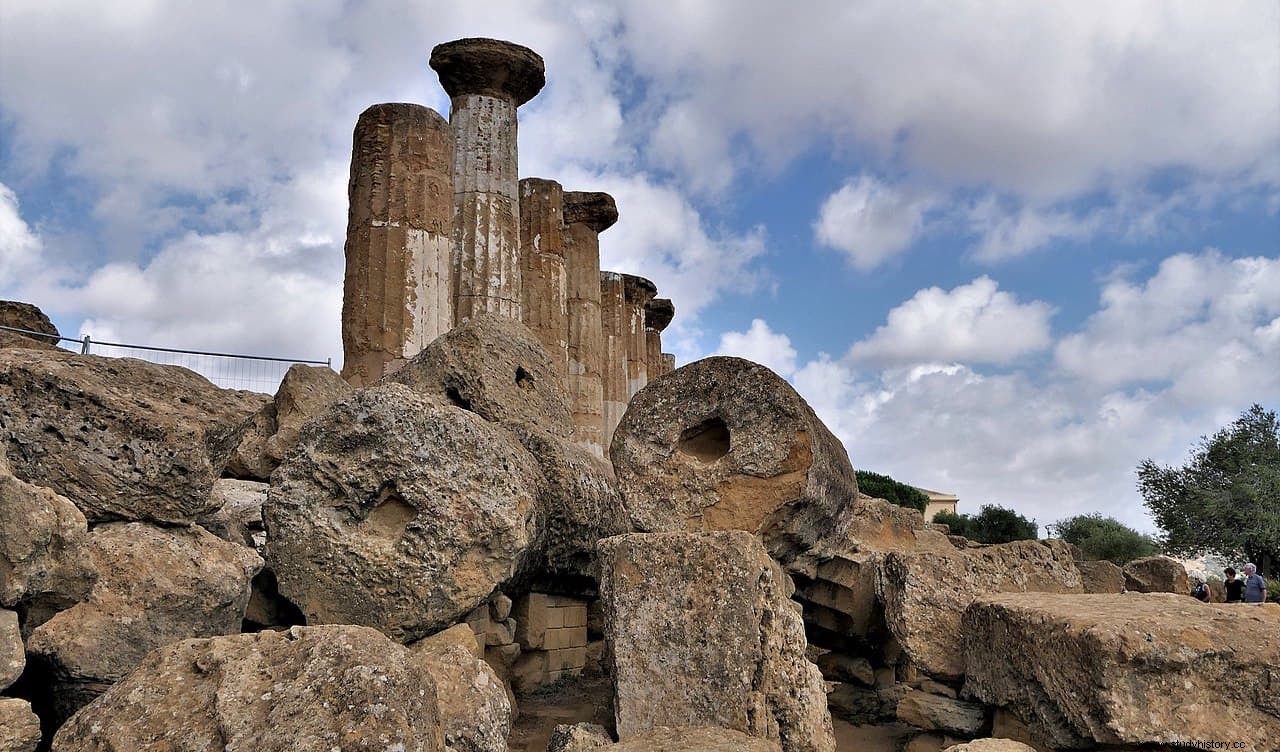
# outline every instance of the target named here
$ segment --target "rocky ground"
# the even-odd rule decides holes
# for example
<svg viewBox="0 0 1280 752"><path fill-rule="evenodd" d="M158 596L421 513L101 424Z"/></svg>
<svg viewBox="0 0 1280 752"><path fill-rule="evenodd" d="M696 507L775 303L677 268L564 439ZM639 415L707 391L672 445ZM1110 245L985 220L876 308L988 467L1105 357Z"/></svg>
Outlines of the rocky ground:
<svg viewBox="0 0 1280 752"><path fill-rule="evenodd" d="M49 346L52 325L32 306L0 303L0 322L42 333L0 341L0 752L190 750L541 752L597 749L694 751L1169 749L1192 740L1226 740L1248 750L1280 750L1280 607L1208 605L1187 597L1182 565L1160 557L1123 568L1079 561L1075 549L1055 540L983 546L957 537L908 510L859 494L852 466L841 446L788 383L758 363L713 357L657 378L635 396L614 433L610 463L575 443L564 383L532 334L517 322L480 316L441 337L385 380L355 390L329 370L295 366L273 397L224 390L181 368L74 354Z"/></svg>

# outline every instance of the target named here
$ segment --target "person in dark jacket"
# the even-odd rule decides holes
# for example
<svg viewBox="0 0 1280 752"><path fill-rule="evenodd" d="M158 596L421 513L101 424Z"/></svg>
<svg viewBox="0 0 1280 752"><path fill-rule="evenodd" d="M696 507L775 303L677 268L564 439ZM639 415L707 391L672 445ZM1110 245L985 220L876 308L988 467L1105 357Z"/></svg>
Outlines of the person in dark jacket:
<svg viewBox="0 0 1280 752"><path fill-rule="evenodd" d="M1226 577L1224 582L1225 592L1225 602L1230 603L1238 603L1243 601L1244 582L1236 577L1236 571L1229 567L1223 570Z"/></svg>
<svg viewBox="0 0 1280 752"><path fill-rule="evenodd" d="M1199 577L1192 578L1193 584L1191 592L1192 597L1207 603L1211 601L1210 589L1206 583Z"/></svg>

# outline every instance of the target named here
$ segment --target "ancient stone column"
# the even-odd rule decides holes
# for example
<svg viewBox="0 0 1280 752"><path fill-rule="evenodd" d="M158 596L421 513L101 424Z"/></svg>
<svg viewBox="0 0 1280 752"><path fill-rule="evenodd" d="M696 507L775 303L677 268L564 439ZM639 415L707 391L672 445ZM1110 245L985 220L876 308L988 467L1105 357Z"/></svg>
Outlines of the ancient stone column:
<svg viewBox="0 0 1280 752"><path fill-rule="evenodd" d="M564 192L563 199L566 251L568 358L568 385L574 415L575 439L599 456L604 456L603 369L605 346L602 330L599 245L599 233L612 226L619 219L615 202L609 194L594 192Z"/></svg>
<svg viewBox="0 0 1280 752"><path fill-rule="evenodd" d="M454 137L450 125L435 111L415 104L376 104L362 113L355 128L349 187L349 214L346 245L342 333L344 353L343 377L354 386L367 386L392 371L452 325L452 296L449 283L452 245Z"/></svg>
<svg viewBox="0 0 1280 752"><path fill-rule="evenodd" d="M670 323L674 316L674 305L670 299L653 299L646 304L644 320L645 324L646 366L649 381L655 380L666 372L662 354L661 333Z"/></svg>
<svg viewBox="0 0 1280 752"><path fill-rule="evenodd" d="M622 418L629 400L627 381L628 312L625 300L625 283L622 274L603 270L600 274L602 325L605 353L602 370L604 422L604 444L607 457L614 430Z"/></svg>
<svg viewBox="0 0 1280 752"><path fill-rule="evenodd" d="M661 374L664 375L670 373L676 369L675 355L670 353L662 353L662 365Z"/></svg>
<svg viewBox="0 0 1280 752"><path fill-rule="evenodd" d="M453 167L455 208L452 271L455 323L466 321L475 313L486 312L521 320L521 301L517 135L517 108L538 93L545 83L543 59L531 50L518 45L491 39L463 39L435 46L429 61L451 99L451 118L456 144Z"/></svg>
<svg viewBox="0 0 1280 752"><path fill-rule="evenodd" d="M563 193L561 185L554 181L537 178L527 178L520 181L520 235L522 302L522 320L544 346L552 360L561 379L567 379L568 371L567 285L563 215Z"/></svg>
<svg viewBox="0 0 1280 752"><path fill-rule="evenodd" d="M657 290L656 285L648 279L633 275L623 274L625 313L624 330L627 383L627 401L648 382L647 356L647 346L645 324L645 306L655 297Z"/></svg>

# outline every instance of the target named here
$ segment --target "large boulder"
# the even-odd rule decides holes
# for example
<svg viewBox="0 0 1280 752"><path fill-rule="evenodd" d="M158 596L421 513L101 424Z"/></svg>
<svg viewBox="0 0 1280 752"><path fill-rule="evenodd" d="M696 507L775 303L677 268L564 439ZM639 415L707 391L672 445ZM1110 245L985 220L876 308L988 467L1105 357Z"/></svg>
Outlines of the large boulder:
<svg viewBox="0 0 1280 752"><path fill-rule="evenodd" d="M763 366L740 358L712 357L687 365L646 386L633 397L614 435L610 455L634 529L648 532L688 530L745 530L762 535L770 554L785 564L816 547L823 538L842 540L847 534L857 493L856 477L845 449L786 380Z"/></svg>
<svg viewBox="0 0 1280 752"><path fill-rule="evenodd" d="M706 727L674 728L661 727L649 730L605 748L609 752L779 752L780 748L776 742L755 737L730 729Z"/></svg>
<svg viewBox="0 0 1280 752"><path fill-rule="evenodd" d="M239 440L242 423L261 405L261 395L220 389L190 370L131 359L84 356L63 351L1 350L0 355L0 424L6 429L1 437L14 476L55 490L75 503L91 522L116 519L185 523L213 511L208 492Z"/></svg>
<svg viewBox="0 0 1280 752"><path fill-rule="evenodd" d="M359 624L376 627L399 642L408 643L449 626L486 600L495 587L517 575L538 537L537 500L543 480L536 462L510 434L471 413L416 392L401 384L380 384L345 396L304 426L298 445L276 471L263 513L268 535L267 560L277 579L280 592L300 608L309 623Z"/></svg>
<svg viewBox="0 0 1280 752"><path fill-rule="evenodd" d="M16 681L21 675L25 666L25 650L17 613L6 609L0 609L0 691L5 690Z"/></svg>
<svg viewBox="0 0 1280 752"><path fill-rule="evenodd" d="M437 688L439 704L439 717L447 752L507 752L506 740L512 725L512 708L501 680L490 666L476 653L478 649L474 633L467 624L459 624L441 633L423 639L410 646L415 658L428 672Z"/></svg>
<svg viewBox="0 0 1280 752"><path fill-rule="evenodd" d="M265 752L388 752L442 752L444 745L437 713L436 687L409 651L372 629L354 626L317 626L178 642L151 652L135 671L64 725L54 738L54 752L100 752L104 750L183 750L189 752L220 752L224 750L261 750Z"/></svg>
<svg viewBox="0 0 1280 752"><path fill-rule="evenodd" d="M894 551L887 554L878 569L877 590L888 629L917 668L934 677L950 680L958 679L964 672L962 613L975 598L993 593L1026 592L1082 593L1083 584L1070 549L1059 541L1022 541L963 549L910 551Z"/></svg>
<svg viewBox="0 0 1280 752"><path fill-rule="evenodd" d="M1174 559L1163 556L1153 556L1131 561L1123 566L1124 586L1126 590L1141 593L1174 593L1182 595L1190 595L1190 581L1184 565Z"/></svg>
<svg viewBox="0 0 1280 752"><path fill-rule="evenodd" d="M0 752L36 752L42 738L40 720L32 711L30 704L22 699L7 697L0 697Z"/></svg>
<svg viewBox="0 0 1280 752"><path fill-rule="evenodd" d="M403 366L383 380L407 385L415 391L434 396L503 426L525 425L561 438L572 435L572 419L565 385L544 348L529 329L516 320L491 314L480 314L469 319L433 341Z"/></svg>
<svg viewBox="0 0 1280 752"><path fill-rule="evenodd" d="M46 314L35 305L14 301L0 300L0 327L9 327L39 334L31 334L0 329L0 348L9 348L53 349L58 343L60 335L59 331Z"/></svg>
<svg viewBox="0 0 1280 752"><path fill-rule="evenodd" d="M1117 594L1125 591L1125 575L1121 567L1108 560L1091 560L1089 561L1077 561L1076 565L1081 574L1084 592L1092 594Z"/></svg>
<svg viewBox="0 0 1280 752"><path fill-rule="evenodd" d="M274 469L297 442L301 427L307 420L323 411L331 403L351 391L351 387L329 367L294 364L287 371L278 388L273 400L262 406L245 427L239 444L227 462L226 472L236 478L266 481Z"/></svg>
<svg viewBox="0 0 1280 752"><path fill-rule="evenodd" d="M20 610L24 616L24 628L27 633L56 613L81 601L88 595L97 576L92 563L88 545L89 537L86 518L71 501L49 490L20 481L0 468L0 606Z"/></svg>
<svg viewBox="0 0 1280 752"><path fill-rule="evenodd" d="M1033 747L1011 739L999 738L986 738L973 740L960 744L946 747L944 752L1037 752Z"/></svg>
<svg viewBox="0 0 1280 752"><path fill-rule="evenodd" d="M597 724L585 723L559 724L553 730L548 743L547 752L584 752L612 746L613 742L612 738L604 727Z"/></svg>
<svg viewBox="0 0 1280 752"><path fill-rule="evenodd" d="M110 523L95 528L90 535L91 556L99 577L87 601L58 613L33 632L27 647L34 660L39 661L55 690L55 715L65 718L133 670L149 651L177 640L239 632L249 594L250 581L263 562L251 549L221 540L200 528L160 528L144 523Z"/></svg>
<svg viewBox="0 0 1280 752"><path fill-rule="evenodd" d="M262 510L269 488L268 484L254 481L223 478L214 482L210 494L217 507L214 512L197 520L200 526L222 539L259 550L266 544Z"/></svg>
<svg viewBox="0 0 1280 752"><path fill-rule="evenodd" d="M1189 739L1236 738L1254 740L1280 740L1280 607L1215 606L1173 594L1066 595L1027 592L979 599L964 614L965 693L987 704L1005 707L1025 722L1038 740L1053 748L1075 748L1093 745L1178 745Z"/></svg>
<svg viewBox="0 0 1280 752"><path fill-rule="evenodd" d="M752 534L741 530L703 533L627 534L600 542L604 609L610 673L614 677L616 728L621 741L658 726L717 726L780 742L786 752L836 749L821 672L806 658L806 642L797 604L789 600L792 583Z"/></svg>

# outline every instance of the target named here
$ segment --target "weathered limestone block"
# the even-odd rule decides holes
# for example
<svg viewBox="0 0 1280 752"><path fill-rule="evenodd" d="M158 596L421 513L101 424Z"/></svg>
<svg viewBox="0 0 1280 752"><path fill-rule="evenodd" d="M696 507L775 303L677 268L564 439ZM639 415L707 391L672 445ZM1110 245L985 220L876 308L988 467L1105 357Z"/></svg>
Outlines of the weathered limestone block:
<svg viewBox="0 0 1280 752"><path fill-rule="evenodd" d="M269 480L271 473L279 462L267 456L266 443L277 431L274 401L268 401L244 423L238 444L229 457L223 469L223 475L234 478L265 482Z"/></svg>
<svg viewBox="0 0 1280 752"><path fill-rule="evenodd" d="M711 357L682 368L636 394L616 432L610 455L633 526L642 531L743 529L761 534L771 554L785 564L818 546L822 538L846 539L857 494L856 478L845 449L788 383L765 367L739 358Z"/></svg>
<svg viewBox="0 0 1280 752"><path fill-rule="evenodd" d="M40 720L32 711L30 704L26 701L18 698L0 697L0 752L35 752L41 741L41 731Z"/></svg>
<svg viewBox="0 0 1280 752"><path fill-rule="evenodd" d="M888 628L914 665L931 676L944 679L957 679L963 675L965 667L962 648L965 635L961 622L963 612L977 597L994 593L1048 592L1053 593L1083 593L1083 585L1070 551L1057 541L1018 541L967 549L889 552L878 569L877 589Z"/></svg>
<svg viewBox="0 0 1280 752"><path fill-rule="evenodd" d="M976 736L990 727L985 709L979 704L929 693L914 689L906 689L896 707L896 716L899 721L927 731L941 731L968 737Z"/></svg>
<svg viewBox="0 0 1280 752"><path fill-rule="evenodd" d="M45 313L35 305L16 301L0 300L0 326L41 333L49 336L36 335L0 330L0 348L53 349L58 345L60 332Z"/></svg>
<svg viewBox="0 0 1280 752"><path fill-rule="evenodd" d="M587 752L612 745L613 741L604 727L597 724L582 723L572 725L564 724L557 725L551 735L547 752Z"/></svg>
<svg viewBox="0 0 1280 752"><path fill-rule="evenodd" d="M874 669L870 662L865 658L846 655L834 652L829 652L818 657L815 663L819 668L825 678L832 681L855 682L867 687L875 686L875 676Z"/></svg>
<svg viewBox="0 0 1280 752"><path fill-rule="evenodd" d="M613 198L604 192L570 192L563 194L566 250L568 340L568 384L574 421L574 435L576 440L601 457L605 454L603 375L605 352L601 304L599 234L617 222L618 212Z"/></svg>
<svg viewBox="0 0 1280 752"><path fill-rule="evenodd" d="M807 658L802 620L790 598L791 582L752 534L740 530L703 533L630 534L607 539L600 544L602 565L601 593L606 616L610 669L615 681L615 712L619 737L625 742L648 728L685 725L721 726L782 743L783 750L835 750L835 743L821 673Z"/></svg>
<svg viewBox="0 0 1280 752"><path fill-rule="evenodd" d="M645 354L647 379L652 381L669 371L665 368L662 352L661 332L669 326L675 314L674 305L669 298L652 299L646 303L644 310L645 344Z"/></svg>
<svg viewBox="0 0 1280 752"><path fill-rule="evenodd" d="M58 611L70 607L87 597L97 576L91 559L87 522L82 512L69 500L49 490L20 481L0 470L0 606L23 611L26 634Z"/></svg>
<svg viewBox="0 0 1280 752"><path fill-rule="evenodd" d="M1120 593L1125 592L1125 575L1121 567L1109 561L1103 560L1094 561L1077 561L1076 566L1080 570L1085 593L1095 594Z"/></svg>
<svg viewBox="0 0 1280 752"><path fill-rule="evenodd" d="M546 352L530 330L518 321L489 314L477 314L433 342L387 381L406 385L414 391L474 413L485 420L508 427L528 426L562 438L572 435L572 419L563 381Z"/></svg>
<svg viewBox="0 0 1280 752"><path fill-rule="evenodd" d="M240 438L242 423L263 404L261 395L220 389L202 377L181 367L157 365L135 359L83 356L63 351L0 350L0 425L5 425L4 446L13 474L25 481L50 488L72 500L90 520L139 519L183 524L213 511L208 492Z"/></svg>
<svg viewBox="0 0 1280 752"><path fill-rule="evenodd" d="M407 643L445 628L485 601L493 589L516 574L539 535L535 507L543 478L535 461L509 434L471 413L420 394L401 384L382 384L347 395L304 426L298 445L277 470L263 512L268 533L267 562L276 575L281 593L300 608L310 623L361 624L376 627L398 641Z"/></svg>
<svg viewBox="0 0 1280 752"><path fill-rule="evenodd" d="M538 178L526 178L519 181L520 197L521 283L522 287L522 320L545 348L557 373L564 380L568 375L568 288L564 229L563 190L558 182Z"/></svg>
<svg viewBox="0 0 1280 752"><path fill-rule="evenodd" d="M646 337L645 314L646 307L653 299L657 292L656 284L649 280L635 275L623 274L625 314L624 329L627 389L627 400L646 385L649 379L647 366L648 346Z"/></svg>
<svg viewBox="0 0 1280 752"><path fill-rule="evenodd" d="M1163 592L1190 595L1190 582L1185 567L1176 560L1163 556L1154 556L1132 561L1124 565L1123 570L1125 590L1141 593L1158 593Z"/></svg>
<svg viewBox="0 0 1280 752"><path fill-rule="evenodd" d="M438 73L441 84L451 98L450 123L455 134L454 175L455 218L452 263L455 323L462 323L477 313L486 312L522 320L517 141L517 108L537 94L545 83L544 60L530 49L505 41L472 38L453 41L434 47L429 64Z"/></svg>
<svg viewBox="0 0 1280 752"><path fill-rule="evenodd" d="M342 325L344 354L343 377L355 387L374 383L452 325L452 293L450 283L454 206L453 162L455 153L453 130L437 112L414 103L377 104L364 111L355 126L349 188L349 203Z"/></svg>
<svg viewBox="0 0 1280 752"><path fill-rule="evenodd" d="M206 530L224 540L261 551L265 543L265 534L262 516L262 510L269 488L268 484L252 481L228 479L220 479L214 482L211 495L218 503L217 511L198 520L198 524Z"/></svg>
<svg viewBox="0 0 1280 752"><path fill-rule="evenodd" d="M438 716L444 737L445 749L449 752L507 752L506 740L512 724L512 708L501 680L487 663L475 655L476 647L470 628L464 623L410 645L412 656L426 669L437 689L439 707Z"/></svg>
<svg viewBox="0 0 1280 752"><path fill-rule="evenodd" d="M252 550L222 540L198 527L160 528L144 523L114 523L99 526L90 533L90 549L99 577L87 601L56 614L33 632L27 646L30 654L50 671L55 691L55 712L64 719L132 671L152 649L181 639L239 633L249 595L249 582L262 566L262 561Z"/></svg>
<svg viewBox="0 0 1280 752"><path fill-rule="evenodd" d="M1171 745L1189 739L1223 738L1223 710L1230 707L1231 727L1252 740L1280 740L1280 664L1280 606L1247 607L1204 604L1181 594L1134 594L1074 596L1031 593L981 598L964 614L965 695L1010 710L1028 724L1034 736L1054 748L1074 748L1092 745Z"/></svg>
<svg viewBox="0 0 1280 752"><path fill-rule="evenodd" d="M135 671L64 725L54 738L54 752L98 752L102 750L258 750L277 752L387 752L440 752L445 749L437 707L437 692L430 673L424 670L411 652L372 629L355 626L316 626L177 642L151 652Z"/></svg>
<svg viewBox="0 0 1280 752"><path fill-rule="evenodd" d="M274 397L276 432L265 442L265 451L268 457L278 464L296 444L303 423L321 412L333 402L350 392L352 387L329 367L294 364L287 371Z"/></svg>
<svg viewBox="0 0 1280 752"><path fill-rule="evenodd" d="M872 688L850 683L835 683L827 697L832 714L854 725L863 726L897 722L897 704L907 690L905 685L890 683L885 686Z"/></svg>
<svg viewBox="0 0 1280 752"><path fill-rule="evenodd" d="M947 747L943 752L1037 752L1034 748L1014 740L998 738L986 738L973 740L960 744Z"/></svg>
<svg viewBox="0 0 1280 752"><path fill-rule="evenodd" d="M523 596L515 605L513 613L517 624L516 639L524 650L548 650L583 647L587 646L587 605L585 601L572 598L535 592Z"/></svg>
<svg viewBox="0 0 1280 752"><path fill-rule="evenodd" d="M15 682L21 675L26 663L24 643L20 632L18 614L6 609L0 609L0 691L5 690Z"/></svg>
<svg viewBox="0 0 1280 752"><path fill-rule="evenodd" d="M776 742L751 736L732 729L704 727L690 727L680 728L660 727L648 730L608 747L609 752L779 752L780 748Z"/></svg>

